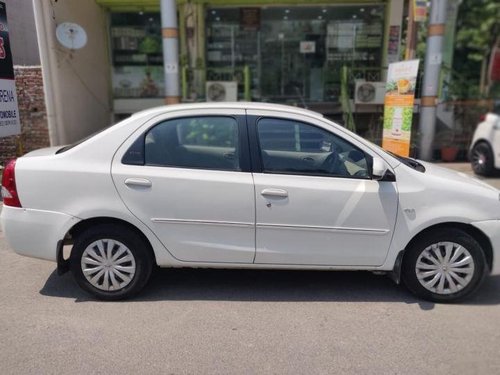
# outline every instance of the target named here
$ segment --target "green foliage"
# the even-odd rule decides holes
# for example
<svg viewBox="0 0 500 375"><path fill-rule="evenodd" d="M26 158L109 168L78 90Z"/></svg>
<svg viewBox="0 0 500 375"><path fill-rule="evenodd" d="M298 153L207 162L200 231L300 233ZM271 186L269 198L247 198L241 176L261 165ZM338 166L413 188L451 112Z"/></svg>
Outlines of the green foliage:
<svg viewBox="0 0 500 375"><path fill-rule="evenodd" d="M468 59L472 61L480 62L489 54L494 43L500 31L500 2L497 0L464 0L460 6L457 24L456 49L463 50Z"/></svg>
<svg viewBox="0 0 500 375"><path fill-rule="evenodd" d="M139 47L139 51L144 54L152 54L161 53L161 44L159 38L154 37L150 36L146 36L141 42Z"/></svg>
<svg viewBox="0 0 500 375"><path fill-rule="evenodd" d="M457 28L455 49L452 73L452 81L450 84L450 93L456 98L462 99L481 98L490 96L494 92L486 93L482 93L480 89L481 72L483 60L487 63L495 42L500 33L500 2L497 0L464 0L460 5L457 22Z"/></svg>
<svg viewBox="0 0 500 375"><path fill-rule="evenodd" d="M183 128L181 134L181 143L187 145L209 146L216 147L234 147L236 134L234 120L223 118L205 118L203 119L192 119L183 124Z"/></svg>
<svg viewBox="0 0 500 375"><path fill-rule="evenodd" d="M451 80L447 83L449 96L454 99L476 99L483 98L493 95L493 91L488 95L480 91L481 66L484 60L488 60L496 39L500 34L500 0L464 0L460 3L456 25L455 45L453 62L453 66L443 66L443 73L451 74ZM424 60L426 50L427 26L426 22L418 24L416 55L418 59Z"/></svg>

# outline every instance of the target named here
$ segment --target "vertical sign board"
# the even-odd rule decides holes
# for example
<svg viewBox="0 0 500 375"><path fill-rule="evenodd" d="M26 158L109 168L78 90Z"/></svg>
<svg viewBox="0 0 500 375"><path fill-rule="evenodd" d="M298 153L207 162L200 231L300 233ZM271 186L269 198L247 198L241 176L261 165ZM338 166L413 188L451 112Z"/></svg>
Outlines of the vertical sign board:
<svg viewBox="0 0 500 375"><path fill-rule="evenodd" d="M417 22L425 22L427 19L427 13L428 1L426 0L415 0L413 1L414 11L414 21Z"/></svg>
<svg viewBox="0 0 500 375"><path fill-rule="evenodd" d="M4 137L20 133L20 125L18 105L14 74L12 57L10 47L7 20L6 7L4 2L0 1L0 137Z"/></svg>
<svg viewBox="0 0 500 375"><path fill-rule="evenodd" d="M411 128L413 113L415 89L418 71L419 60L406 61L389 64L386 88L385 104L384 113L383 140L382 147L385 149L401 156L409 156L411 136Z"/></svg>

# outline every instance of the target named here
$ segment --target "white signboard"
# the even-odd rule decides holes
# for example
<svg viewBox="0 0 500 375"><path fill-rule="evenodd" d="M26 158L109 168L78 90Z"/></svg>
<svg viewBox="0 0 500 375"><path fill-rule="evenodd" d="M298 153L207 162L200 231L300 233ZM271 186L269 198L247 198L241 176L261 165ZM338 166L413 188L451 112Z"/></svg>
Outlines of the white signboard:
<svg viewBox="0 0 500 375"><path fill-rule="evenodd" d="M6 7L4 2L0 1L0 137L15 135L20 133L20 124L19 113L16 89L14 76L12 56L11 54L7 22Z"/></svg>
<svg viewBox="0 0 500 375"><path fill-rule="evenodd" d="M315 53L316 51L316 43L313 41L301 41L300 44L300 53L305 54L311 53Z"/></svg>

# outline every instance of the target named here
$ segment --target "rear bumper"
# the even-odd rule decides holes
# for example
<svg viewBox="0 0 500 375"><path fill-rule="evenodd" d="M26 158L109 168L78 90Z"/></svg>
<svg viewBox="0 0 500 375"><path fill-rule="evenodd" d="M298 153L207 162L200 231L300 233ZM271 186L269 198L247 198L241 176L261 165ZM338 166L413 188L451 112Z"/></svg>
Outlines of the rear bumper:
<svg viewBox="0 0 500 375"><path fill-rule="evenodd" d="M492 246L493 254L493 262L491 272L492 275L500 275L500 220L489 220L487 221L476 222L470 223L474 226L483 232L490 240Z"/></svg>
<svg viewBox="0 0 500 375"><path fill-rule="evenodd" d="M63 213L48 211L3 206L0 220L5 237L10 247L17 253L21 255L57 262L57 250L58 242L63 239L70 228L81 220L80 219Z"/></svg>

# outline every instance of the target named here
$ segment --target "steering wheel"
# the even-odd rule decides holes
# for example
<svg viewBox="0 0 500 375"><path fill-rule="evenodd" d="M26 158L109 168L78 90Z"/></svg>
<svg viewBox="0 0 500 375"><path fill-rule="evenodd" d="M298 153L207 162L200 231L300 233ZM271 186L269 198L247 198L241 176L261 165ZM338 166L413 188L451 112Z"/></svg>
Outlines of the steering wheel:
<svg viewBox="0 0 500 375"><path fill-rule="evenodd" d="M345 176L345 175L349 176L349 174L344 164L340 158L338 153L334 151L325 159L325 160L322 164L321 169L327 171L327 173L335 175L341 175Z"/></svg>

